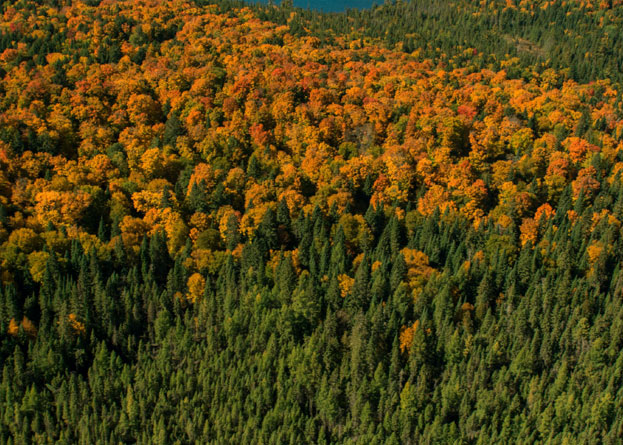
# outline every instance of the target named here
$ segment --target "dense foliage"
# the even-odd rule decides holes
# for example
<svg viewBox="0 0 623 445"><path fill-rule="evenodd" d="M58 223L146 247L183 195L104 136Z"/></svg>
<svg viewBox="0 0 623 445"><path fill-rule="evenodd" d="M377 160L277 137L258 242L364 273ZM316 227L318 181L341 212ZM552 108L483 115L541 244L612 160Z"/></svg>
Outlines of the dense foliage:
<svg viewBox="0 0 623 445"><path fill-rule="evenodd" d="M474 61L453 69L416 52L393 50L377 37L357 38L334 29L331 39L295 32L303 13L273 8L274 16L289 11L287 24L259 19L264 10L170 1L37 2L24 0L2 7L0 71L0 443L44 443L293 443L617 443L623 432L623 276L619 270L623 254L623 126L619 85L606 79L582 85L550 67L519 78L508 73L528 66L513 58L499 61L499 70L484 69Z"/></svg>
<svg viewBox="0 0 623 445"><path fill-rule="evenodd" d="M385 45L432 59L455 69L468 64L475 67L499 70L510 57L515 58L518 66L512 72L513 76L528 78L533 70L556 69L572 79L583 82L606 78L623 82L623 3L619 0L605 0L592 2L583 0L484 0L480 1L462 0L395 0L377 3L382 5L369 10L349 10L347 14L322 14L298 9L295 17L291 17L291 2L285 2L285 8L258 8L261 17L284 24L288 23L296 35L315 35L330 41L335 34L347 34L354 38L381 38Z"/></svg>

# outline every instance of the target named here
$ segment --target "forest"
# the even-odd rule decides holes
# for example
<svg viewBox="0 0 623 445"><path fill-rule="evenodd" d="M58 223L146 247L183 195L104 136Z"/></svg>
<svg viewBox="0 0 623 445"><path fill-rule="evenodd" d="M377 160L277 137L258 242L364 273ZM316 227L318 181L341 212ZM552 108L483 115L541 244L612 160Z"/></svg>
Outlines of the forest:
<svg viewBox="0 0 623 445"><path fill-rule="evenodd" d="M592 2L585 0L483 0L479 1L461 0L382 0L371 9L348 9L346 14L322 14L292 7L292 2L281 2L282 8L257 8L259 17L281 24L288 24L295 35L314 35L330 43L336 34L347 35L350 39L375 38L385 47L411 53L440 62L452 69L468 66L478 69L504 70L513 77L521 77L528 80L534 71L541 73L551 67L567 77L582 83L606 78L618 82L623 81L623 6L622 0L605 0ZM521 66L511 69L503 63L516 58ZM234 0L220 0L220 4L233 5ZM210 0L196 0L210 3ZM296 9L296 17L291 16Z"/></svg>
<svg viewBox="0 0 623 445"><path fill-rule="evenodd" d="M402 1L342 14L311 12L285 5L248 5L228 0L23 0L0 3L0 444L366 444L619 443L623 433L623 131L621 71L620 2L550 1Z"/></svg>

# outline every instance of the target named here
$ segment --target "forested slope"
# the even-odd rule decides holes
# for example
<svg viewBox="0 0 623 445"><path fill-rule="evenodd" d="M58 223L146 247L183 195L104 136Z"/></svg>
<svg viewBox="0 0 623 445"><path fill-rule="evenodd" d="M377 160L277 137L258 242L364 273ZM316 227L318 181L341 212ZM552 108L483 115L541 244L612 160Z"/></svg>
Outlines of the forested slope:
<svg viewBox="0 0 623 445"><path fill-rule="evenodd" d="M298 35L315 35L330 41L336 35L348 34L353 38L380 38L384 45L407 52L413 52L454 68L468 64L475 67L499 70L510 58L514 60L513 77L529 78L534 70L541 72L548 68L555 68L574 80L583 82L607 78L621 82L623 69L623 3L619 0L608 0L592 2L583 0L559 0L545 1L523 0L485 0L481 1L459 0L399 0L382 2L370 10L349 10L347 14L324 14L298 9L295 17L291 16L292 9L286 0L284 8L258 8L259 16L282 24L289 23L292 32Z"/></svg>
<svg viewBox="0 0 623 445"><path fill-rule="evenodd" d="M330 42L258 18L258 11L171 1L124 1L60 4L23 1L3 6L0 92L0 443L268 443L617 443L622 434L623 320L622 310L623 132L619 86L607 79L580 85L552 68L522 78L468 64L453 70L419 54L389 49L379 38L355 39L335 33ZM517 61L500 61L511 70Z"/></svg>

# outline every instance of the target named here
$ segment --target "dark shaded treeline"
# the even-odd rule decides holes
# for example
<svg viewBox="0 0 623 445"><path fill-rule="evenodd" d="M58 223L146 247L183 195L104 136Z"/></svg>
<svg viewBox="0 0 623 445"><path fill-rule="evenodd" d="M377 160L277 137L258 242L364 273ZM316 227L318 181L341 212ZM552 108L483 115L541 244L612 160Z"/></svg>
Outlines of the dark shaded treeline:
<svg viewBox="0 0 623 445"><path fill-rule="evenodd" d="M510 2L495 0L488 2L417 0L379 2L370 9L348 9L345 13L337 14L294 8L291 2L282 2L279 7L252 4L263 19L289 25L293 33L300 35L314 35L331 42L335 36L348 35L354 38L380 39L391 48L398 47L407 52L417 51L423 58L431 59L452 69L468 65L479 68L506 69L512 77L529 78L534 70L541 72L548 68L562 70L569 78L582 82L600 79L610 79L616 82L623 80L623 39L619 31L623 23L623 7L620 2L613 1L596 4L577 1L544 3L532 1ZM199 0L199 4L219 4L224 11L243 3L228 0L218 2ZM510 57L518 57L517 64L509 66L503 62ZM294 10L297 16L291 17Z"/></svg>

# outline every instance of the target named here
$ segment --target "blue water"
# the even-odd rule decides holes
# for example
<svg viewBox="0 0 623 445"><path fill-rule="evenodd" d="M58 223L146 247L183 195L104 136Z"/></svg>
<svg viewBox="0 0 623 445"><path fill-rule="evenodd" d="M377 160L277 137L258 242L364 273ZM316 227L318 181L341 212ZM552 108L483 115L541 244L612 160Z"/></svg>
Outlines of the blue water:
<svg viewBox="0 0 623 445"><path fill-rule="evenodd" d="M341 12L347 9L363 9L370 8L375 4L382 4L384 0L338 0L334 1L326 0L293 0L294 6L329 12ZM258 0L262 3L267 3L267 0ZM275 3L280 3L280 1L275 1Z"/></svg>

